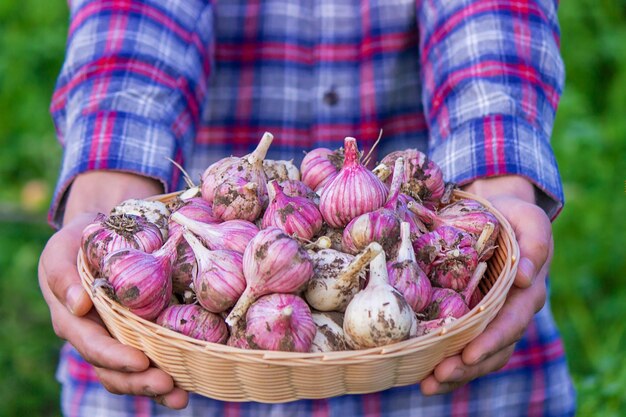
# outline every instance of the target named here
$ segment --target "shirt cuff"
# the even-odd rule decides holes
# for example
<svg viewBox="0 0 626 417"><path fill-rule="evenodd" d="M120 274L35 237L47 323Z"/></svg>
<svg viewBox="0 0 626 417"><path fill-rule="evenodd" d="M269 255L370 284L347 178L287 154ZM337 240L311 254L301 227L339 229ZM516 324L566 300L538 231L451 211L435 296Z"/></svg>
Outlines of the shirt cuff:
<svg viewBox="0 0 626 417"><path fill-rule="evenodd" d="M520 175L532 182L536 189L536 202L553 221L560 212L564 203L563 191L556 161L548 139L544 133L522 119L508 115L499 114L471 120L458 127L444 140L431 150L431 157L442 169L446 180L454 182L460 186L468 184L477 179L505 175Z"/></svg>
<svg viewBox="0 0 626 417"><path fill-rule="evenodd" d="M166 193L177 188L179 173L167 158L175 159L178 149L175 138L169 128L163 124L128 113L106 111L80 116L67 128L64 143L64 153L59 177L48 216L49 223L56 228L61 228L67 195L73 181L80 173L96 170L107 170L127 172L152 178L162 182Z"/></svg>

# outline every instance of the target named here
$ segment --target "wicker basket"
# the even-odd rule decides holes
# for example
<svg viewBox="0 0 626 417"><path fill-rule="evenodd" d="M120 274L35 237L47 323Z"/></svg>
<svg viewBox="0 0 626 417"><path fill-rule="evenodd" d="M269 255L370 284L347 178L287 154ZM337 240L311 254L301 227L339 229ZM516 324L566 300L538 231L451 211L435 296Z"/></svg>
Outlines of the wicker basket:
<svg viewBox="0 0 626 417"><path fill-rule="evenodd" d="M445 358L459 353L469 342L480 334L501 308L515 276L519 251L513 230L505 218L485 200L468 193L455 191L454 198L474 198L488 207L501 223L501 231L497 243L497 248L479 288L486 296L470 313L435 332L388 346L355 351L319 353L300 353L247 350L196 340L157 325L141 318L107 297L102 289L92 292L93 279L81 251L78 257L78 268L83 285L91 296L96 309L114 338L125 344L141 350L160 368L172 376L178 387L212 398L227 401L252 401L274 403L380 391L393 387L417 383L431 373L435 366ZM166 202L176 197L176 193L154 197L161 201Z"/></svg>

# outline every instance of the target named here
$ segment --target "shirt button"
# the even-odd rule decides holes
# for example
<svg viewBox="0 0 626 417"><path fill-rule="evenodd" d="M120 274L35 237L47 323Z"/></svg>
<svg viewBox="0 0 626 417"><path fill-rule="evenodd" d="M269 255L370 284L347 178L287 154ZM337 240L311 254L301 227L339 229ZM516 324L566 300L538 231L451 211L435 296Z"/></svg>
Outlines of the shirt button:
<svg viewBox="0 0 626 417"><path fill-rule="evenodd" d="M324 103L325 103L330 106L336 106L339 100L339 97L336 91L335 92L335 87L331 87L329 90L324 93L323 99Z"/></svg>

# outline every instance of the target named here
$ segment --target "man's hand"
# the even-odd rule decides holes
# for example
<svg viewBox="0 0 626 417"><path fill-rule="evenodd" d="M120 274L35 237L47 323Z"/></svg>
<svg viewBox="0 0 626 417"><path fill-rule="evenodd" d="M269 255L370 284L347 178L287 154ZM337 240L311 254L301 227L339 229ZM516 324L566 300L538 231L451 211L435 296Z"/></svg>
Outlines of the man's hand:
<svg viewBox="0 0 626 417"><path fill-rule="evenodd" d="M533 317L545 305L546 295L546 278L553 251L553 244L551 223L544 211L534 204L534 190L532 184L524 178L515 176L507 176L475 181L464 189L487 199L508 219L514 230L520 247L520 263L514 283L500 312L481 335L474 340L458 355L444 359L435 369L432 374L421 382L421 389L424 395L442 394L449 392L474 379L502 368L511 357L516 342L520 340Z"/></svg>
<svg viewBox="0 0 626 417"><path fill-rule="evenodd" d="M92 172L78 177L74 183L67 204L64 226L51 237L41 255L39 265L39 284L50 310L52 323L57 336L70 342L87 361L94 365L99 379L105 388L113 393L152 396L157 401L171 408L185 408L189 396L184 390L174 387L172 378L163 371L150 366L150 361L141 351L122 344L111 337L94 309L88 294L82 288L76 265L77 255L83 228L93 221L98 211L107 213L116 203L129 198L140 198L160 193L161 189L157 182L129 174L110 172Z"/></svg>

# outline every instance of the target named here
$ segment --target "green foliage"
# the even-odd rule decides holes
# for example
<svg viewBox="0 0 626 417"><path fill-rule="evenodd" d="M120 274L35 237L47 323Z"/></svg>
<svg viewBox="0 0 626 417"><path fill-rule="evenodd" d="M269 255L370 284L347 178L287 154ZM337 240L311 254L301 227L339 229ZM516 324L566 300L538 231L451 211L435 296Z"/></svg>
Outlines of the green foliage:
<svg viewBox="0 0 626 417"><path fill-rule="evenodd" d="M555 223L556 250L552 275L552 305L563 334L570 365L579 395L579 415L626 416L626 372L620 352L626 352L626 329L620 321L626 314L626 257L624 253L624 232L626 228L626 140L626 0L570 0L561 4L562 46L567 69L567 83L554 132L553 143L564 182L567 202L564 210ZM3 319L0 325L0 416L58 415L58 386L53 377L60 342L51 329L48 312L37 287L36 270L38 256L51 232L44 222L46 205L58 171L60 150L54 139L54 130L47 110L55 81L62 62L67 24L67 7L65 1L5 0L0 3L0 187L0 315ZM34 180L39 197L34 203L23 192Z"/></svg>
<svg viewBox="0 0 626 417"><path fill-rule="evenodd" d="M626 315L626 300L624 243L626 227L626 98L626 1L575 0L561 3L562 49L567 68L567 82L552 140L564 183L566 198L566 207L554 225L556 249L552 271L552 305L563 335L571 369L579 394L579 415L626 416L626 401L623 393L626 388L626 371L621 353L626 351L626 331L620 319Z"/></svg>

